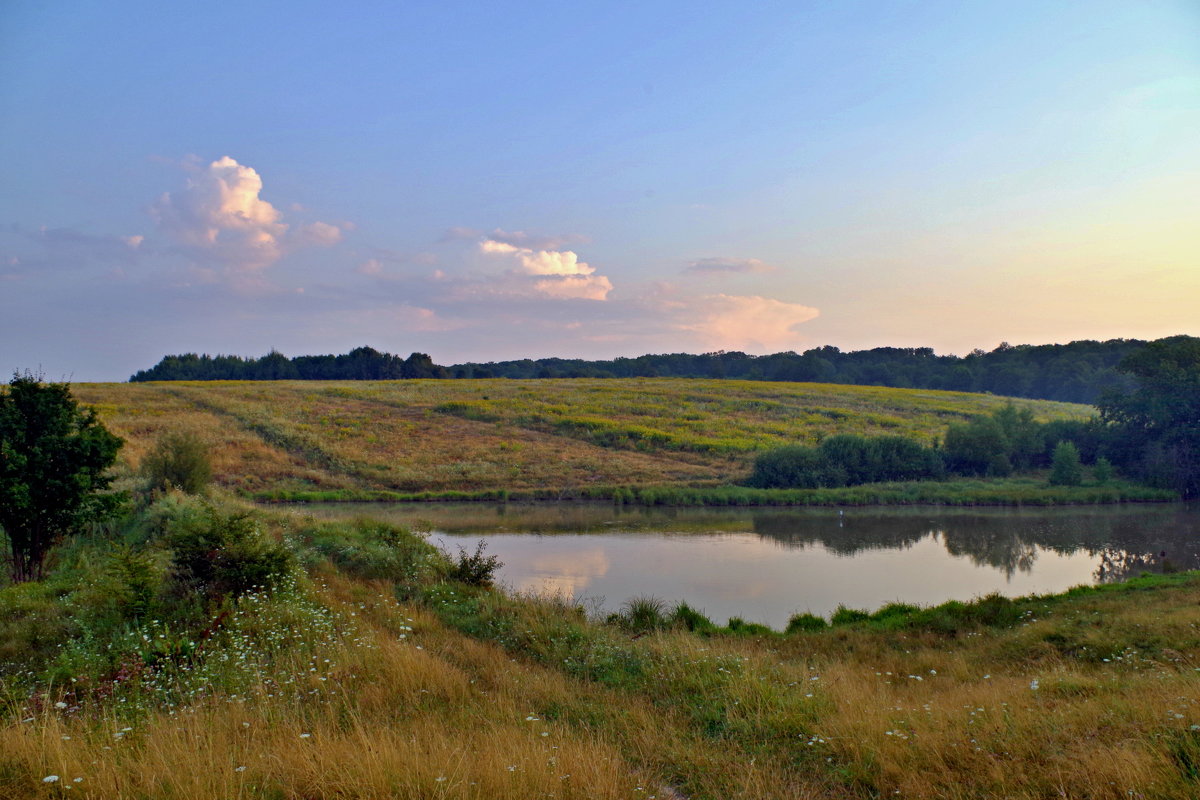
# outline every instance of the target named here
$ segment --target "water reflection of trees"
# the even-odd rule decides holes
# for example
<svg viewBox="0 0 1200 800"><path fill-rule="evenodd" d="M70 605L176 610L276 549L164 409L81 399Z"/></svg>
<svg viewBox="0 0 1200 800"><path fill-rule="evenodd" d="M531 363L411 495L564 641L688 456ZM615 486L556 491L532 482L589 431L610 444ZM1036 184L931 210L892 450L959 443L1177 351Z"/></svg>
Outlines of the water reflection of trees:
<svg viewBox="0 0 1200 800"><path fill-rule="evenodd" d="M753 516L754 531L791 549L818 544L835 553L849 556L865 550L906 549L931 536L941 541L949 554L970 559L975 565L994 567L1009 576L1031 570L1041 549L1064 555L1083 552L1098 559L1093 577L1100 582L1117 581L1147 571L1200 568L1200 518L1194 510L1150 506L1131 509L1054 509L918 515L856 510L848 515L815 516L810 513L764 513Z"/></svg>

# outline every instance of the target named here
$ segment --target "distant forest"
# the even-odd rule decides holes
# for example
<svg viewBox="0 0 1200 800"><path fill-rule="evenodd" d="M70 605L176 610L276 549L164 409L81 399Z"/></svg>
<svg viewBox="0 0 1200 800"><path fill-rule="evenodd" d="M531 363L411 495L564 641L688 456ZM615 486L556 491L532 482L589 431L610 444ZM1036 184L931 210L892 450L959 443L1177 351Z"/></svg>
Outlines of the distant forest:
<svg viewBox="0 0 1200 800"><path fill-rule="evenodd" d="M755 356L736 351L699 354L660 354L600 361L551 358L439 366L426 354L414 352L407 359L363 346L343 355L298 356L290 359L275 350L260 358L188 354L166 356L158 365L131 376L132 382L178 380L375 380L425 378L509 378L513 379L667 377L809 382L985 392L1001 395L1093 404L1107 390L1128 391L1132 378L1116 369L1122 359L1146 346L1145 340L1120 339L1101 342L1086 340L1054 345L1002 345L989 352L976 350L966 356L936 355L931 348L880 348L848 352L829 346L804 351Z"/></svg>

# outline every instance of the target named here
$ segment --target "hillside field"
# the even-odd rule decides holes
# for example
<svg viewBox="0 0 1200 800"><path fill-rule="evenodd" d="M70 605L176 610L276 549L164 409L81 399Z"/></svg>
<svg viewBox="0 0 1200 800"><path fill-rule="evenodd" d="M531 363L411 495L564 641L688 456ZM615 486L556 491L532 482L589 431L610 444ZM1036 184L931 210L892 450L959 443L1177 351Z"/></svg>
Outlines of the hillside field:
<svg viewBox="0 0 1200 800"><path fill-rule="evenodd" d="M121 461L133 470L160 434L169 430L195 431L211 446L217 484L246 497L265 497L317 492L474 492L516 490L563 490L600 486L711 486L740 480L759 451L784 444L811 444L832 433L899 434L930 442L942 436L949 423L993 410L1009 400L991 395L842 385L678 379L497 380L338 382L180 382L125 384L76 384L72 392L84 403L96 406L108 428L126 439ZM1090 406L1018 399L1012 402L1032 409L1040 420L1089 417L1095 411Z"/></svg>

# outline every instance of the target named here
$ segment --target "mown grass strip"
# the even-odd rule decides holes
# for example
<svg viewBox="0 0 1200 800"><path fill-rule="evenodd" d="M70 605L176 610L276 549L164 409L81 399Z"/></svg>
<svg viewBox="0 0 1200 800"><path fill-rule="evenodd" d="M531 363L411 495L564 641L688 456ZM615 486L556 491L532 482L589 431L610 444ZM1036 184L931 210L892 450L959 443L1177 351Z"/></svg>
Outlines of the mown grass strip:
<svg viewBox="0 0 1200 800"><path fill-rule="evenodd" d="M358 478L362 477L354 467L333 455L310 437L284 430L269 417L265 411L254 414L242 414L184 390L162 387L163 391L186 401L203 410L233 419L245 429L253 433L267 444L285 451L327 471Z"/></svg>
<svg viewBox="0 0 1200 800"><path fill-rule="evenodd" d="M403 492L353 489L312 491L276 490L247 493L246 498L262 503L383 502L551 502L606 501L637 506L696 507L934 505L959 506L1049 506L1177 501L1177 493L1124 482L1113 482L1101 486L1051 487L1036 479L1014 478L992 480L924 481L877 484L825 489L761 489L737 486L595 486L558 489Z"/></svg>

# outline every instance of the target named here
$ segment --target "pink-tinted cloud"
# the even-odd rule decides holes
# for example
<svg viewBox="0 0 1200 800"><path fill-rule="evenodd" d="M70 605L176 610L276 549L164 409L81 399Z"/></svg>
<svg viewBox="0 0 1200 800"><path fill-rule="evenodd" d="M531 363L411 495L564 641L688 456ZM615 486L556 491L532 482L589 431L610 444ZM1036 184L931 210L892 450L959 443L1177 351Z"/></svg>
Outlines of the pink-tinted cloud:
<svg viewBox="0 0 1200 800"><path fill-rule="evenodd" d="M342 240L341 228L320 221L302 225L292 231L282 218L281 212L261 197L264 182L256 170L225 156L205 166L194 166L184 190L165 193L152 205L150 212L160 228L198 262L217 262L234 274L254 274L273 264L291 250L312 246L328 246Z"/></svg>
<svg viewBox="0 0 1200 800"><path fill-rule="evenodd" d="M708 346L724 349L737 349L766 352L792 348L800 341L798 326L819 316L819 309L759 296L741 296L718 294L698 298L688 306L685 314L694 318L683 321L678 326L683 330L694 332Z"/></svg>
<svg viewBox="0 0 1200 800"><path fill-rule="evenodd" d="M567 246L588 243L590 238L581 234L544 235L530 234L524 231L506 231L497 227L488 234L481 230L457 225L447 230L440 240L442 242L487 240L535 250L560 250Z"/></svg>
<svg viewBox="0 0 1200 800"><path fill-rule="evenodd" d="M711 257L696 260L690 263L684 271L691 273L702 273L715 274L732 273L736 274L767 273L775 271L775 267L755 258L741 258Z"/></svg>
<svg viewBox="0 0 1200 800"><path fill-rule="evenodd" d="M485 255L504 260L520 269L510 271L509 279L517 275L539 276L536 281L504 280L503 292L510 293L524 289L555 299L578 299L605 301L613 288L611 281L605 276L596 274L595 268L580 259L573 250L537 250L486 237L479 245L479 251Z"/></svg>

